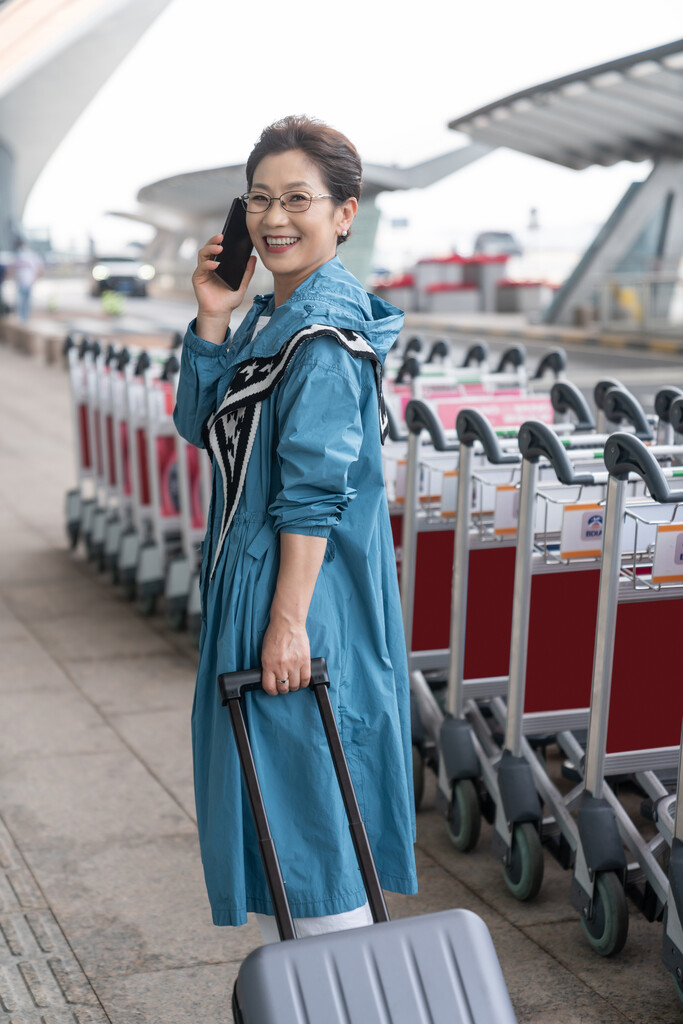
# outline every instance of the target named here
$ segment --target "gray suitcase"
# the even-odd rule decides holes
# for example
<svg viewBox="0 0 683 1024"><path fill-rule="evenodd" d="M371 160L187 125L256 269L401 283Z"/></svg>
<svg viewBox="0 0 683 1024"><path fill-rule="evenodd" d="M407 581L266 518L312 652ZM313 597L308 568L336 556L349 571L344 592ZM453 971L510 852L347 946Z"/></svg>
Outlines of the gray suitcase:
<svg viewBox="0 0 683 1024"><path fill-rule="evenodd" d="M394 921L390 920L338 732L327 688L329 680L324 659L313 659L311 689L316 697L347 813L351 833L375 925L263 946L250 954L241 965L233 994L234 1024L517 1024L490 934L483 920L471 912L458 909ZM294 926L262 798L240 704L243 691L260 687L260 670L223 674L217 678L223 706L228 707L259 840L262 860L280 935L283 940L295 939Z"/></svg>

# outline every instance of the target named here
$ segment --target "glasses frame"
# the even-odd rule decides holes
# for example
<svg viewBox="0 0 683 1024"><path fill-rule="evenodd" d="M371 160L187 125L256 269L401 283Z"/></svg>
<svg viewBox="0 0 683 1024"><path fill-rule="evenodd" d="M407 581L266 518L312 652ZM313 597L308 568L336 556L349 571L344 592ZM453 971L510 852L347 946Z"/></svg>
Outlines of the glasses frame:
<svg viewBox="0 0 683 1024"><path fill-rule="evenodd" d="M321 194L310 195L304 191L295 189L291 189L277 197L269 197L269 202L267 207L262 211L250 211L247 207L249 196L253 193L247 192L240 196L241 201L247 214L264 214L270 210L273 202L277 200L285 211L290 214L301 214L307 212L310 208L313 201L319 199L327 198L334 199L333 195ZM283 198L292 194L297 194L309 196L309 204L304 210L294 211L288 210L283 202ZM262 192L257 192L258 195L267 195Z"/></svg>

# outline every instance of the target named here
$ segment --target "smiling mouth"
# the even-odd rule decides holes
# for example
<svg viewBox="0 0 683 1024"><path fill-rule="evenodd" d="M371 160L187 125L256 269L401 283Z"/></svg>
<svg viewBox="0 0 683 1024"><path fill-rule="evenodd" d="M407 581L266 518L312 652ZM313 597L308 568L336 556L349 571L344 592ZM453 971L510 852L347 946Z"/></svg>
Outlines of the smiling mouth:
<svg viewBox="0 0 683 1024"><path fill-rule="evenodd" d="M300 240L299 237L293 236L264 236L266 247L270 252L278 251L282 251L290 248Z"/></svg>

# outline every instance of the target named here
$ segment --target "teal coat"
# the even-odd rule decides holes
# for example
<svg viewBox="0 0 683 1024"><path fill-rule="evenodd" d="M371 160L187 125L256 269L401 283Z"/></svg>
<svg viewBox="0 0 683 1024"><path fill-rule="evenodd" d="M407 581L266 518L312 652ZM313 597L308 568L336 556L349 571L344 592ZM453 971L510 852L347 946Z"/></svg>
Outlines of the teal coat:
<svg viewBox="0 0 683 1024"><path fill-rule="evenodd" d="M199 664L192 718L195 790L201 853L215 925L243 925L247 911L273 913L227 712L220 706L216 681L219 673L258 666L278 571L280 531L329 538L306 623L312 655L326 657L332 683L330 691L344 747L384 889L404 893L416 892L409 686L392 538L383 479L377 389L372 362L349 355L334 338L320 337L299 348L284 377L264 403L242 495L214 576L210 571L219 535L223 499L221 475L214 466L212 504L203 552L201 580L203 615ZM309 689L273 698L260 691L246 695L248 728L275 843L294 917L342 913L364 904L365 896L315 701ZM318 269L275 311L272 295L259 296L232 338L217 346L197 337L190 324L183 348L175 421L180 434L200 447L204 422L219 406L238 364L252 357L274 354L294 333L309 324L328 324L362 333L383 360L402 326L402 313L376 297L368 295L336 257ZM272 318L254 338L260 316Z"/></svg>

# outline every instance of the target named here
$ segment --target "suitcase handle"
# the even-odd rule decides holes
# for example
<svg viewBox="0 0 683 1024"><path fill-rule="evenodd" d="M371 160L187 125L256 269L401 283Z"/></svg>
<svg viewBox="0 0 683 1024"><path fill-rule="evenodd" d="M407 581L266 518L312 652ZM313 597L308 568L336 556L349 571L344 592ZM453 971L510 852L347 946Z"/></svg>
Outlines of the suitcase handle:
<svg viewBox="0 0 683 1024"><path fill-rule="evenodd" d="M295 938L294 926L277 855L269 826L241 706L241 697L244 692L259 688L261 684L261 669L255 669L222 674L217 678L222 706L228 706L231 722L259 842L259 849L280 936L282 940ZM343 800L352 840L374 922L388 921L389 917L377 871L344 753L328 691L329 679L325 658L311 659L311 686L318 706Z"/></svg>
<svg viewBox="0 0 683 1024"><path fill-rule="evenodd" d="M218 676L218 686L223 707L227 706L229 700L241 697L242 693L253 690L257 690L261 688L262 671L261 668L225 673ZM326 663L324 658L311 659L311 685L321 684L330 686Z"/></svg>

